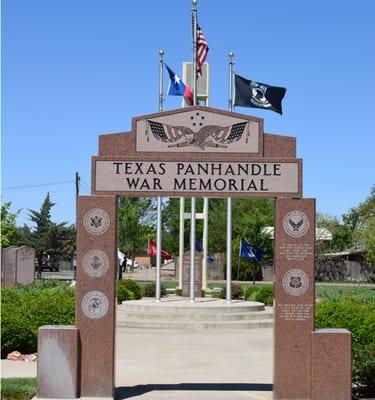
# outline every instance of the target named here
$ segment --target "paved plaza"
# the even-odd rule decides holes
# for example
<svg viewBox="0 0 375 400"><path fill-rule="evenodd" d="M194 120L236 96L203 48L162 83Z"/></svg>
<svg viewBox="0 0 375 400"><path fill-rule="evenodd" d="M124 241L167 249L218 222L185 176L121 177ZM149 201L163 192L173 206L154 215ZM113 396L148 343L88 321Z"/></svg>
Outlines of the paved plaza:
<svg viewBox="0 0 375 400"><path fill-rule="evenodd" d="M230 400L239 399L270 400L272 396L272 351L273 333L272 329L230 330L223 331L213 330L174 330L152 329L118 328L116 338L116 382L118 399L177 399L196 400L205 399ZM7 361L2 359L2 377L23 376L36 376L36 363Z"/></svg>

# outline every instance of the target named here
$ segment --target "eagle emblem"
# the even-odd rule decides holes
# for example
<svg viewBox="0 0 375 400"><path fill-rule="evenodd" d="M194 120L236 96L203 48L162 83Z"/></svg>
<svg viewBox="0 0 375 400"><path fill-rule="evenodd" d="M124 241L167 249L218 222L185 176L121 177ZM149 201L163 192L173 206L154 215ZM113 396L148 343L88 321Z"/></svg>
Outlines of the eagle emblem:
<svg viewBox="0 0 375 400"><path fill-rule="evenodd" d="M248 123L244 122L239 123L224 127L213 125L207 125L202 127L196 132L187 127L181 126L173 126L161 123L151 120L147 120L147 123L153 135L157 140L168 143L170 148L175 147L179 148L192 146L197 147L204 151L206 147L215 148L227 148L229 144L238 141L242 136Z"/></svg>
<svg viewBox="0 0 375 400"><path fill-rule="evenodd" d="M292 226L293 230L293 231L297 231L298 232L300 227L301 227L303 223L303 219L302 219L296 223L291 219L289 217L289 224Z"/></svg>
<svg viewBox="0 0 375 400"><path fill-rule="evenodd" d="M91 217L91 223L90 221L91 226L95 228L99 228L102 224L102 220L103 218L97 215L93 216L95 217Z"/></svg>

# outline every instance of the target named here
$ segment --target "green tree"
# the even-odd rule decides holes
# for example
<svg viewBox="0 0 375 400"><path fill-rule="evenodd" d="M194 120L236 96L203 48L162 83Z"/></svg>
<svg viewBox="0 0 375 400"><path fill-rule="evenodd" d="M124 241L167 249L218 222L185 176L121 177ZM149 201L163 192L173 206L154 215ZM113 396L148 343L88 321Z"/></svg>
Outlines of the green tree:
<svg viewBox="0 0 375 400"><path fill-rule="evenodd" d="M273 256L272 243L272 239L263 233L263 228L267 226L273 226L274 220L274 202L270 199L266 200L250 199L233 199L233 206L232 235L233 239L232 248L234 276L237 276L238 248L239 238L243 238L251 243L263 249L265 253L263 263L272 262ZM227 204L225 199L216 199L209 199L208 228L208 248L210 252L226 252L226 226ZM163 214L163 220L165 224L165 232L163 236L163 247L174 254L178 254L179 240L179 198L174 198L169 200ZM243 278L252 276L252 267L250 262L240 262L241 271L240 276ZM185 251L189 248L190 221L185 219L184 235ZM203 224L201 220L196 220L196 239L201 241L203 229ZM203 208L203 199L197 199L197 212L201 212ZM190 208L190 199L185 199L185 212L189 212ZM259 263L255 266L259 269Z"/></svg>
<svg viewBox="0 0 375 400"><path fill-rule="evenodd" d="M340 251L348 249L352 247L353 243L354 232L352 227L346 223L340 223L337 217L333 217L327 214L317 212L316 224L318 228L325 228L329 230L332 235L332 239L329 244L329 245L322 243L317 244L317 248L316 249L318 254L333 251Z"/></svg>
<svg viewBox="0 0 375 400"><path fill-rule="evenodd" d="M17 243L19 238L19 233L16 224L16 219L20 211L14 213L10 212L11 202L6 202L1 207L1 247L4 248L13 245Z"/></svg>
<svg viewBox="0 0 375 400"><path fill-rule="evenodd" d="M237 278L238 275L239 280L252 280L254 275L258 279L262 279L261 272L261 266L273 263L273 241L269 234L264 232L265 227L274 225L274 204L273 200L267 199L247 199L249 200L240 199L234 201L233 212L233 237L234 239L232 247L232 276ZM240 239L244 239L250 244L263 250L263 256L261 262L253 262L239 258L239 249Z"/></svg>
<svg viewBox="0 0 375 400"><path fill-rule="evenodd" d="M151 198L142 198L125 197L120 199L118 216L119 214L119 247L126 257L134 260L135 254L141 250L146 249L148 238L153 236L155 231L155 207Z"/></svg>
<svg viewBox="0 0 375 400"><path fill-rule="evenodd" d="M366 252L366 257L367 261L372 268L375 268L375 184L371 189L370 195L364 202L360 203L357 207L351 208L347 214L344 214L343 219L346 224L353 230L353 243L356 247L363 248Z"/></svg>
<svg viewBox="0 0 375 400"><path fill-rule="evenodd" d="M27 225L19 229L20 237L20 242L31 246L35 249L38 262L38 274L40 277L45 256L49 256L52 264L56 264L59 260L72 258L75 251L75 245L76 231L73 225L67 227L67 222L55 223L51 221L51 209L55 204L50 199L49 193L48 193L39 211L29 210L29 215L30 219L35 225L34 229L30 229Z"/></svg>

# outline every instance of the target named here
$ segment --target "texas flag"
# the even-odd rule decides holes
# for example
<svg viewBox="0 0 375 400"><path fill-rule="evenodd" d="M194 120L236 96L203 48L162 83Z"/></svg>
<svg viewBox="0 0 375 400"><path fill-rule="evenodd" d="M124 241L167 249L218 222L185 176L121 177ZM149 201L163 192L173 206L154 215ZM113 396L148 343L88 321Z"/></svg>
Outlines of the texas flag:
<svg viewBox="0 0 375 400"><path fill-rule="evenodd" d="M168 95L181 96L183 96L188 105L192 105L193 103L193 95L191 90L189 86L183 83L183 82L179 76L174 72L166 65L165 65L169 74L170 80L169 88L168 91Z"/></svg>

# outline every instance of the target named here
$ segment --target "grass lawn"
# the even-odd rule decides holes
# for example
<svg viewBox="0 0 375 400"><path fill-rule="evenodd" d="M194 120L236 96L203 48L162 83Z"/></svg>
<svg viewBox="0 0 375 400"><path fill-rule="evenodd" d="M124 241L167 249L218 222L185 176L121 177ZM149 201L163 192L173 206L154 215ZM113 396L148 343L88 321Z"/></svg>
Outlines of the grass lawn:
<svg viewBox="0 0 375 400"><path fill-rule="evenodd" d="M28 400L36 395L36 378L1 378L1 399L6 400Z"/></svg>
<svg viewBox="0 0 375 400"><path fill-rule="evenodd" d="M316 298L331 300L339 300L347 295L349 295L359 300L367 302L375 302L375 287L366 285L345 283L337 284L316 282L315 288ZM178 280L166 280L161 282L168 289L176 289L178 285ZM265 286L265 283L258 283L254 285L250 282L239 282L243 289L254 286L258 288ZM209 289L218 288L225 288L226 284L222 281L218 282L212 282L208 284ZM136 281L142 287L149 283L154 283L154 281ZM268 282L267 286L271 284Z"/></svg>

